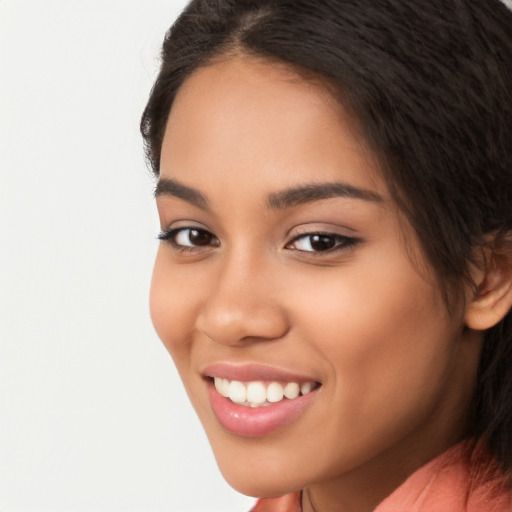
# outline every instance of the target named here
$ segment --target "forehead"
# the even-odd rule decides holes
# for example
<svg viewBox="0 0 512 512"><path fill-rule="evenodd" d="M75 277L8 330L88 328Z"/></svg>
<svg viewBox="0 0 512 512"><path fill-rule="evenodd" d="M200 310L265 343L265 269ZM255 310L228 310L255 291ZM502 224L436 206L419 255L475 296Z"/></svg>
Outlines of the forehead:
<svg viewBox="0 0 512 512"><path fill-rule="evenodd" d="M352 185L375 189L382 196L386 188L381 178L376 159L368 149L359 133L358 124L340 105L318 80L307 80L295 73L289 66L250 57L237 57L224 59L197 69L185 82L176 96L167 124L161 155L161 173L163 177L176 178L197 184L211 182L213 177L218 184L244 179L249 183L256 176L271 188L278 189L289 185L291 180L306 182L349 181Z"/></svg>

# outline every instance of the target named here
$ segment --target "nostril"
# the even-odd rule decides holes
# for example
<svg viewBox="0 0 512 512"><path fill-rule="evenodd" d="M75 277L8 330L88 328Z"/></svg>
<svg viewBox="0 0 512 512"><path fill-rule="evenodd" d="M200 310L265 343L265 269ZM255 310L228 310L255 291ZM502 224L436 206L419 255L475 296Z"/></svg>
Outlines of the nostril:
<svg viewBox="0 0 512 512"><path fill-rule="evenodd" d="M287 317L281 308L271 306L264 302L260 303L253 298L244 300L240 299L237 303L229 302L216 295L198 316L196 322L196 330L209 339L219 344L231 346L242 346L252 343L279 339L286 335L289 330L289 325Z"/></svg>

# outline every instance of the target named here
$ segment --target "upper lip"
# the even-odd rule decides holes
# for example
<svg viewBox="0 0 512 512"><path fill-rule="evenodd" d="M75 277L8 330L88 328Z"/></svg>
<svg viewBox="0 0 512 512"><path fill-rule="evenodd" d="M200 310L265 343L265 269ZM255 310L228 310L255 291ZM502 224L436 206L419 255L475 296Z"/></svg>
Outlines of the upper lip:
<svg viewBox="0 0 512 512"><path fill-rule="evenodd" d="M201 373L206 377L215 377L245 382L256 381L271 381L294 382L300 383L304 382L313 381L318 382L316 379L306 375L300 375L289 370L268 365L256 364L238 364L220 362L207 365L203 368Z"/></svg>

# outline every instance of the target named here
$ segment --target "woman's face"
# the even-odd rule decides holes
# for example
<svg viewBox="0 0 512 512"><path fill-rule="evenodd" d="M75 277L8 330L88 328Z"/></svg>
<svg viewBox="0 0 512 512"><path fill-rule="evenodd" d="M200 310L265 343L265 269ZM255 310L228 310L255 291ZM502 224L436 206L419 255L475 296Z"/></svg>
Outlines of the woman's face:
<svg viewBox="0 0 512 512"><path fill-rule="evenodd" d="M478 344L467 337L459 319L449 317L433 272L422 259L416 236L394 205L370 152L363 146L355 124L319 85L303 80L284 67L249 58L233 58L197 70L181 88L170 114L163 144L157 202L163 237L155 264L151 294L151 313L156 330L176 363L189 396L203 424L225 478L239 491L256 496L272 496L315 485L357 486L358 476L376 479L384 488L389 479L402 480L407 473L455 442L461 436L478 357Z"/></svg>

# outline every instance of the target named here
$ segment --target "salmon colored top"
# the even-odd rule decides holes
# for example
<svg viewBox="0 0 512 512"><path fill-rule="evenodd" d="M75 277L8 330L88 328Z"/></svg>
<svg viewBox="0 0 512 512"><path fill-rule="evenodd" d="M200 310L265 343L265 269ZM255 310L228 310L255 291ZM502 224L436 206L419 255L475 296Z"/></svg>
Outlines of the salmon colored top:
<svg viewBox="0 0 512 512"><path fill-rule="evenodd" d="M416 471L398 488L378 505L374 512L512 512L512 489L497 463L485 448L474 440L466 440L451 448ZM260 499L250 512L301 512L300 492L281 497Z"/></svg>

